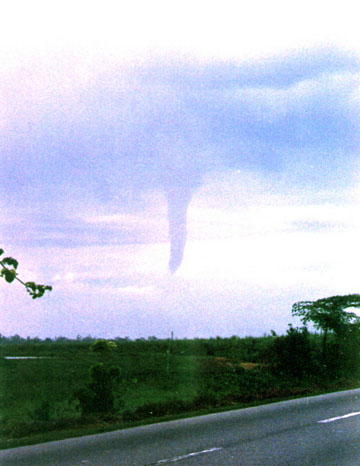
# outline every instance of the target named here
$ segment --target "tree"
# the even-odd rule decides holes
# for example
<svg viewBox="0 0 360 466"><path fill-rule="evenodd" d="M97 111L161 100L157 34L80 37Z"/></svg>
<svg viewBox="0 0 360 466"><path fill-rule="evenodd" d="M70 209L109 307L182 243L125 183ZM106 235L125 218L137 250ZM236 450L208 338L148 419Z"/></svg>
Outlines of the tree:
<svg viewBox="0 0 360 466"><path fill-rule="evenodd" d="M112 351L117 349L117 346L115 342L106 340L104 339L98 339L90 346L91 351L102 354L106 354L111 352Z"/></svg>
<svg viewBox="0 0 360 466"><path fill-rule="evenodd" d="M120 377L120 372L119 368L114 366L108 367L102 363L97 363L89 368L90 381L86 385L75 392L75 397L79 400L81 412L85 415L94 413L99 414L104 414L111 413L115 407L115 393ZM122 404L120 399L117 404Z"/></svg>
<svg viewBox="0 0 360 466"><path fill-rule="evenodd" d="M18 261L11 257L5 257L0 260L1 269L0 276L4 278L6 282L11 283L16 280L22 284L33 299L39 298L43 296L47 290L51 291L53 287L46 285L40 285L30 281L24 282L18 278L17 269L18 265ZM0 256L4 253L4 249L0 249Z"/></svg>
<svg viewBox="0 0 360 466"><path fill-rule="evenodd" d="M295 328L290 323L286 335L279 336L275 336L271 346L267 352L267 358L278 375L289 376L296 379L315 374L317 366L313 353L313 349L309 337L309 333L307 327Z"/></svg>
<svg viewBox="0 0 360 466"><path fill-rule="evenodd" d="M292 307L292 315L300 317L304 325L311 321L317 330L321 330L324 332L323 343L323 353L326 354L327 336L329 331L335 333L338 337L347 329L350 324L360 323L360 318L355 313L345 311L349 308L360 308L360 294L350 294L352 295L338 296L324 298L314 301L302 301L295 303Z"/></svg>

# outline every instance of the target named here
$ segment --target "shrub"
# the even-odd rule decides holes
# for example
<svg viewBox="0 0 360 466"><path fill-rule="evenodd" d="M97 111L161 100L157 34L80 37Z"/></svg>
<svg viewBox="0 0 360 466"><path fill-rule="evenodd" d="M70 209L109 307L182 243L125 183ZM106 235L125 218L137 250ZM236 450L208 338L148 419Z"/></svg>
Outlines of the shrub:
<svg viewBox="0 0 360 466"><path fill-rule="evenodd" d="M115 407L115 396L114 392L120 377L120 372L119 368L113 366L107 367L102 363L98 363L90 367L89 371L90 381L87 385L79 389L75 392L75 396L79 401L82 414L85 415L94 413L101 414L105 414L111 412Z"/></svg>
<svg viewBox="0 0 360 466"><path fill-rule="evenodd" d="M98 339L91 345L90 350L96 353L104 354L109 353L117 349L117 346L115 342L106 340L104 339Z"/></svg>
<svg viewBox="0 0 360 466"><path fill-rule="evenodd" d="M34 420L41 421L49 421L51 418L51 406L49 401L47 400L43 400L34 410L31 414L31 418Z"/></svg>
<svg viewBox="0 0 360 466"><path fill-rule="evenodd" d="M306 327L299 328L295 328L290 325L286 335L275 338L268 352L267 358L273 367L275 374L290 377L296 380L305 376L315 374L319 368L319 364L315 357L313 349L309 339L309 333Z"/></svg>
<svg viewBox="0 0 360 466"><path fill-rule="evenodd" d="M327 353L324 355L322 369L324 378L329 379L339 378L352 379L359 377L360 367L360 330L358 324L350 324L335 336L327 345Z"/></svg>

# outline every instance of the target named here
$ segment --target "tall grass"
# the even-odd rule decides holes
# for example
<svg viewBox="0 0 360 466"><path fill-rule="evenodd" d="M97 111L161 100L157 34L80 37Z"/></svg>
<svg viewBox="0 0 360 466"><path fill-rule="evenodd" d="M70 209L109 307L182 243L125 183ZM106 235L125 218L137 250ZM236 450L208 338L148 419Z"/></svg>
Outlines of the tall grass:
<svg viewBox="0 0 360 466"><path fill-rule="evenodd" d="M32 342L26 341L0 342L0 426L3 439L16 438L57 429L74 428L90 424L100 425L104 422L116 424L189 411L250 403L268 399L309 394L329 389L356 386L358 374L351 365L351 372L338 369L339 365L328 365L327 377L316 368L321 367L321 336L294 329L285 336L266 336L259 338L221 338L172 341L169 355L169 340L142 340L132 341L117 339L116 350L105 354L97 354L90 350L92 341L60 341ZM85 416L75 393L89 385L89 369L98 362L119 368L120 376L114 390L114 410L101 418L94 416ZM344 349L337 341L330 342L332 360L337 355L345 354ZM40 359L3 359L4 355L48 356ZM352 355L359 350L357 340L351 339ZM307 351L293 351L295 342ZM255 364L244 366L244 362Z"/></svg>

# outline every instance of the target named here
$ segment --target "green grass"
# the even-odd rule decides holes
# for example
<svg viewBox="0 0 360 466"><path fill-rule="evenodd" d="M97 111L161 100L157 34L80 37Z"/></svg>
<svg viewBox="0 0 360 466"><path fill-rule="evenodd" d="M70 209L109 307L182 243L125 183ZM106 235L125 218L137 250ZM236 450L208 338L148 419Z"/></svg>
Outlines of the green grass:
<svg viewBox="0 0 360 466"><path fill-rule="evenodd" d="M102 358L89 352L82 353L72 355L60 354L54 358L48 359L10 360L0 359L0 420L2 432L7 431L2 437L21 436L26 430L25 424L41 427L40 422L49 423L58 422L59 426L68 422L80 422L80 413L72 394L88 379L88 370L94 363ZM168 365L167 356L162 354L119 354L110 356L108 363L119 367L122 375L121 382L118 388L118 397L123 400L126 409L134 410L144 404L170 401L175 398L189 400L195 396L198 386L197 376L198 358L191 356L172 356Z"/></svg>
<svg viewBox="0 0 360 466"><path fill-rule="evenodd" d="M340 386L335 385L327 389L318 388L305 394L300 394L288 396L272 398L245 403L240 403L217 407L218 408L204 408L176 414L130 422L103 422L88 423L83 425L63 427L52 431L45 431L18 438L0 438L0 449L14 448L22 446L31 445L53 441L107 432L156 423L157 422L164 422L208 414L240 409L298 398L302 398L305 396L313 396L347 389L360 388L360 383L354 383L350 382Z"/></svg>
<svg viewBox="0 0 360 466"><path fill-rule="evenodd" d="M46 352L41 352L41 344L32 352L29 344L22 352L27 355L52 355L52 358L23 360L6 360L0 357L0 449L108 431L137 425L256 405L268 402L358 387L358 380L350 379L289 381L274 375L265 368L260 367L250 372L219 364L214 357L199 353L181 352L168 356L163 347L155 351L125 351L120 349L108 355L98 355L83 346L70 348L48 345ZM116 398L123 401L123 407L108 416L82 416L73 393L88 381L88 369L98 361L119 367L121 372L121 381L117 388ZM254 350L258 356L258 349L251 339ZM2 347L2 355L6 353ZM8 347L7 354L12 350ZM235 363L240 361L233 358Z"/></svg>

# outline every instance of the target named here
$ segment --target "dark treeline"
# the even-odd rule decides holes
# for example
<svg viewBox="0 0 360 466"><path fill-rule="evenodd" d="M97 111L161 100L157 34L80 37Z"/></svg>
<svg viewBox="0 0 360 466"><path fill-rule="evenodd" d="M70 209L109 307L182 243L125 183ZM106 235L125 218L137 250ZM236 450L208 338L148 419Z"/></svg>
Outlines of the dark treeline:
<svg viewBox="0 0 360 466"><path fill-rule="evenodd" d="M307 366L307 373L312 372L317 373L322 372L334 375L333 371L340 362L342 367L351 366L351 371L357 372L360 364L360 340L358 324L347 325L343 332L337 334L333 332L327 335L327 344L324 348L324 333L310 333L306 326L299 328L294 328L290 324L287 333L279 336L273 331L268 335L260 337L240 337L236 336L186 339L160 339L154 336L132 340L128 337L117 337L111 340L114 344L114 349L117 354L135 355L140 354L170 354L174 356L219 357L227 358L234 362L251 362L281 368L284 372L292 371L293 375L304 375L304 370L300 366ZM61 337L41 339L37 337L31 338L24 338L17 335L7 337L0 334L0 357L9 356L53 356L63 353L87 353L97 339L91 336L71 338Z"/></svg>
<svg viewBox="0 0 360 466"><path fill-rule="evenodd" d="M226 357L232 359L255 362L261 362L267 350L276 336L275 331L271 334L260 337L243 337L233 336L228 338L222 337L183 339L160 339L154 336L132 340L128 337L118 337L111 339L116 345L117 352L131 354L147 352L156 353L165 353L169 352L173 355ZM91 336L83 337L79 336L75 339L60 337L41 339L37 337L30 337L24 338L18 335L6 337L0 334L0 356L12 356L31 355L37 355L62 351L88 351L90 346L98 339Z"/></svg>
<svg viewBox="0 0 360 466"><path fill-rule="evenodd" d="M289 325L287 333L279 336L273 331L268 335L260 337L220 337L185 339L160 339L154 336L132 340L128 337L117 337L111 340L114 344L114 350L117 355L157 354L162 355L225 358L235 363L242 362L258 363L286 373L291 373L293 377L312 373L316 374L323 373L332 376L339 371L343 373L343 369L336 370L338 366L349 369L351 374L357 373L360 362L360 346L359 325L348 325L346 331L340 334L330 333L327 337L326 351L324 351L324 333L310 333L306 327L296 328ZM91 336L83 337L79 336L75 339L60 337L41 339L37 337L31 338L23 338L18 335L7 337L0 334L0 357L13 356L54 356L67 353L86 354L97 339Z"/></svg>

